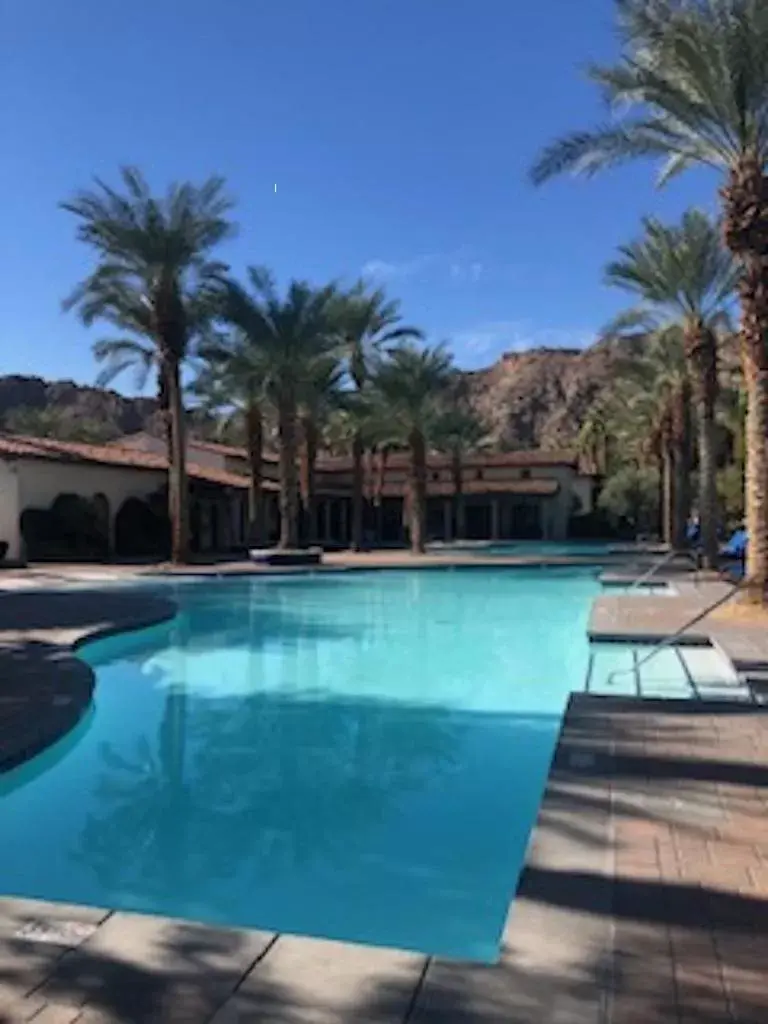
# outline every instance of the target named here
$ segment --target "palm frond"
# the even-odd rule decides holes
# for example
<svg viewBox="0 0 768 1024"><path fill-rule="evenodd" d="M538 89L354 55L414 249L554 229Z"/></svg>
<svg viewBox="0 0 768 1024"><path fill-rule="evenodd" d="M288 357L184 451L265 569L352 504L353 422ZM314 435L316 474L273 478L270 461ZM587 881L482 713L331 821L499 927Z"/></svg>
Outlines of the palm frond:
<svg viewBox="0 0 768 1024"><path fill-rule="evenodd" d="M760 0L617 0L621 57L614 66L592 66L587 70L616 119L595 129L573 133L545 148L530 173L537 185L567 170L587 175L634 158L659 157L663 164L659 179L662 184L694 163L730 169L746 151L755 153L762 164L768 163L768 6Z"/></svg>

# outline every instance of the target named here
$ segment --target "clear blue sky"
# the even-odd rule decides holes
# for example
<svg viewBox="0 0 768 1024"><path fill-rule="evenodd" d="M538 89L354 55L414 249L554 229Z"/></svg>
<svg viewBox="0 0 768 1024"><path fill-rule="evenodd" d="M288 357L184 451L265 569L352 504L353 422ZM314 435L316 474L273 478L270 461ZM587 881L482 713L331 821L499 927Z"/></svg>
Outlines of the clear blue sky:
<svg viewBox="0 0 768 1024"><path fill-rule="evenodd" d="M159 188L172 179L224 174L238 203L239 237L221 253L237 271L248 262L269 264L283 281L293 275L316 281L372 273L402 300L406 319L425 328L431 339L451 339L460 365L482 366L510 347L583 344L624 302L602 284L602 268L615 246L633 235L643 213L675 216L691 203L714 209L713 183L702 175L684 177L662 192L654 190L652 165L635 166L586 182L567 178L534 191L525 175L540 146L566 129L590 124L605 115L578 66L615 53L612 0L75 0L1 0L3 28L0 44L0 193L4 198L0 252L0 373L34 373L91 382L96 374L89 347L94 337L60 309L61 299L90 266L90 254L74 240L74 223L56 204L96 174L110 179L121 163L136 163Z"/></svg>

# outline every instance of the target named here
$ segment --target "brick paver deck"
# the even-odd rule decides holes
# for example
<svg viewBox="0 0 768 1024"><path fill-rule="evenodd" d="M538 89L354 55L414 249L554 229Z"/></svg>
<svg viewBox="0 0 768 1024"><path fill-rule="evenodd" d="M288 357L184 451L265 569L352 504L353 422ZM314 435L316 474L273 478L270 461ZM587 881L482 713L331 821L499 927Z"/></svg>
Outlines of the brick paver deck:
<svg viewBox="0 0 768 1024"><path fill-rule="evenodd" d="M613 942L612 1013L608 1019L616 1024L649 1024L656 1021L757 1024L768 1020L768 989L764 975L768 954L768 722L764 712L696 702L608 701L595 705L577 699L562 745L591 750L610 772L612 835L615 858L612 891Z"/></svg>
<svg viewBox="0 0 768 1024"><path fill-rule="evenodd" d="M766 714L747 705L578 697L569 706L517 897L510 910L498 965L484 966L437 960L416 954L256 932L217 930L179 921L14 900L0 901L0 1023L131 1024L184 1022L302 1024L656 1024L764 1024L768 1019L768 738Z"/></svg>

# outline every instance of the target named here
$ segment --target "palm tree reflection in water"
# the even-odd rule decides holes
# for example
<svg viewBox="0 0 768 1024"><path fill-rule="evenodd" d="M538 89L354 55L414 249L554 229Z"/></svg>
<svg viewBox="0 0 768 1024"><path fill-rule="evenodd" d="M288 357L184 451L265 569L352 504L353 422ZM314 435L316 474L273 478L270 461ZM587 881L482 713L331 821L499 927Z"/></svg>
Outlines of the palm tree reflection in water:
<svg viewBox="0 0 768 1024"><path fill-rule="evenodd" d="M316 688L323 674L318 638L334 629L290 616L290 593L272 594L269 609L249 606L247 615L240 599L216 607L215 631L205 601L189 603L173 627L173 670L155 681L168 689L157 736L142 735L131 758L122 755L109 743L102 747L94 802L99 808L86 818L76 858L95 873L101 885L121 906L247 924L263 922L243 920L240 895L306 869L342 873L357 852L357 863L376 855L374 830L392 816L404 798L437 782L455 769L463 730L451 712L435 708L421 708L357 696L330 696ZM244 665L247 675L236 695L201 695L198 679L189 687L186 673L194 670L194 654L248 648ZM297 677L271 691L263 649L276 643L296 646ZM357 641L354 657L359 658L363 646Z"/></svg>

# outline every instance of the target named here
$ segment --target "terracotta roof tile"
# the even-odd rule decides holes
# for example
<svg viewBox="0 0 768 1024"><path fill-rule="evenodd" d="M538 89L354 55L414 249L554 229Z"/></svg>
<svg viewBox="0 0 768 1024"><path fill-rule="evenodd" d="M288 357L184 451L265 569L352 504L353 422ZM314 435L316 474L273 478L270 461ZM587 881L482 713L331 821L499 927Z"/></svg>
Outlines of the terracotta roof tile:
<svg viewBox="0 0 768 1024"><path fill-rule="evenodd" d="M567 450L526 450L510 452L478 452L465 456L462 461L463 465L469 467L528 467L561 466L578 467L579 457L575 452ZM349 471L352 467L351 458L321 456L318 460L317 469L324 472ZM410 455L403 452L396 452L387 456L386 465L392 468L403 468L410 465ZM428 468L448 468L452 464L449 456L430 452L427 458Z"/></svg>
<svg viewBox="0 0 768 1024"><path fill-rule="evenodd" d="M565 449L547 450L523 450L507 452L478 452L467 455L463 460L464 465L472 467L491 467L567 466L578 468L580 457L576 451ZM246 459L245 448L189 439L189 447L229 457ZM321 454L317 462L317 469L322 472L342 472L352 470L352 461L350 457ZM387 465L396 468L410 466L410 455L406 452L399 451L390 453L387 458ZM447 468L452 463L449 456L430 452L428 459L428 468ZM264 462L277 462L277 456L273 453L264 453ZM118 440L114 445L120 445Z"/></svg>
<svg viewBox="0 0 768 1024"><path fill-rule="evenodd" d="M0 434L0 457L41 459L51 461L95 464L148 470L167 471L167 461L164 455L146 452L133 448L122 448L115 444L97 445L73 442L64 442L49 438L41 438L17 435ZM190 462L186 465L189 478L237 488L248 488L248 479L244 476ZM274 485L266 480L265 489L274 489Z"/></svg>
<svg viewBox="0 0 768 1024"><path fill-rule="evenodd" d="M560 486L558 480L542 478L499 481L464 481L463 492L467 495L508 494L535 496L550 496L558 493ZM454 495L454 487L452 483L444 481L427 481L427 494L431 497L443 496L448 497ZM398 497L403 495L408 485L404 483L399 484L385 483L382 492L383 497Z"/></svg>
<svg viewBox="0 0 768 1024"><path fill-rule="evenodd" d="M225 457L247 459L247 454L245 448L221 444L216 442L200 441L191 437L188 443L190 448L196 449L214 454L219 454ZM277 456L271 452L263 452L263 461L268 462L277 462Z"/></svg>

